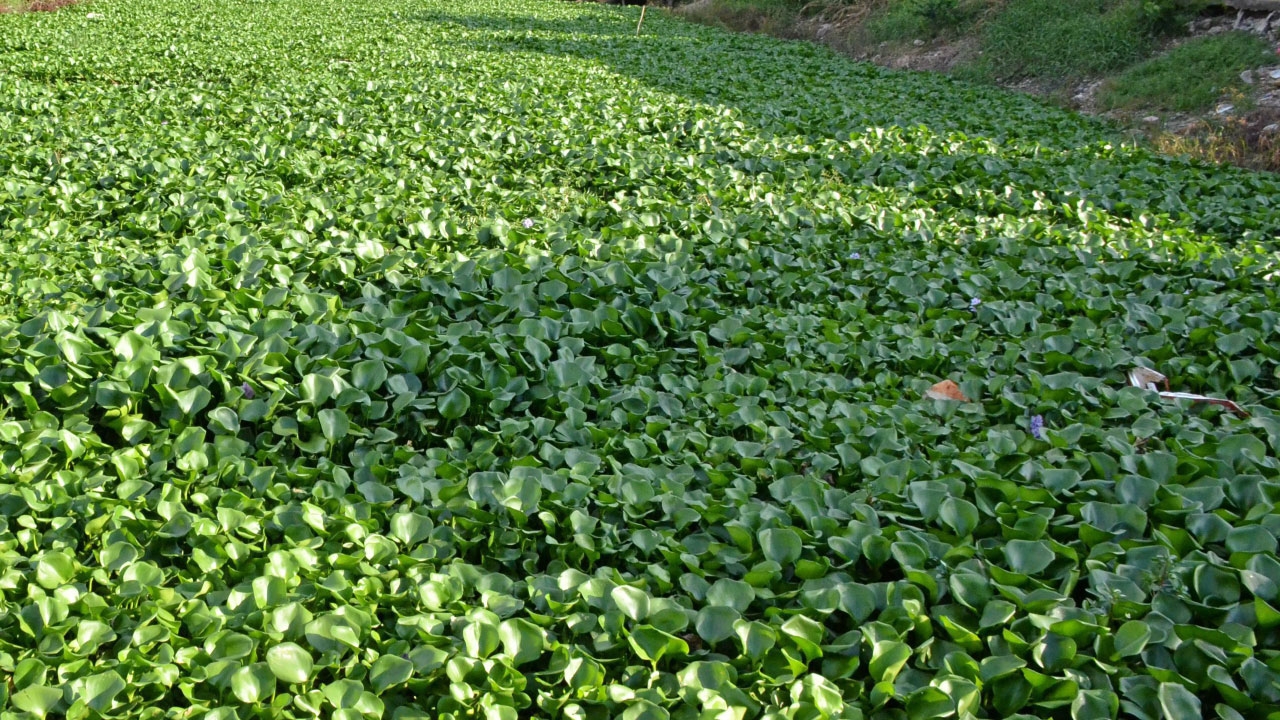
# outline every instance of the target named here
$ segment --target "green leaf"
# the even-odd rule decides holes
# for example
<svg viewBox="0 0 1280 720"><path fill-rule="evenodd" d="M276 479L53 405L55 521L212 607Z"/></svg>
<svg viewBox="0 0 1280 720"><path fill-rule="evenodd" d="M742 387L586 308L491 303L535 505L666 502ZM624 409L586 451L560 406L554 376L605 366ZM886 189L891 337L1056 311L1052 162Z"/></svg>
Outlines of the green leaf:
<svg viewBox="0 0 1280 720"><path fill-rule="evenodd" d="M777 643L777 633L773 628L758 621L739 620L735 624L735 632L747 657L757 661Z"/></svg>
<svg viewBox="0 0 1280 720"><path fill-rule="evenodd" d="M843 695L838 687L821 675L811 673L806 675L791 686L791 694L793 702L798 703L806 702L811 704L825 717L838 717L844 710L845 706Z"/></svg>
<svg viewBox="0 0 1280 720"><path fill-rule="evenodd" d="M798 533L789 528L770 528L760 531L758 538L765 558L785 567L793 564L799 559L803 549L802 541Z"/></svg>
<svg viewBox="0 0 1280 720"><path fill-rule="evenodd" d="M1010 655L992 655L982 660L980 664L980 678L984 683L988 683L999 678L1008 676L1025 667L1027 663L1021 658Z"/></svg>
<svg viewBox="0 0 1280 720"><path fill-rule="evenodd" d="M62 700L64 694L62 690L38 685L34 685L13 693L10 699L11 704L18 709L35 715L42 718L46 717Z"/></svg>
<svg viewBox="0 0 1280 720"><path fill-rule="evenodd" d="M323 405L334 396L335 386L331 378L312 373L305 376L301 384L301 396L303 401L317 407Z"/></svg>
<svg viewBox="0 0 1280 720"><path fill-rule="evenodd" d="M381 361L370 359L356 364L352 370L352 384L357 388L368 392L377 390L384 384L388 376L386 368Z"/></svg>
<svg viewBox="0 0 1280 720"><path fill-rule="evenodd" d="M360 682L348 679L341 679L328 684L321 691L326 700L337 710L355 710L360 703L362 696L365 692L364 685Z"/></svg>
<svg viewBox="0 0 1280 720"><path fill-rule="evenodd" d="M1152 635L1150 627L1144 621L1132 620L1123 624L1116 632L1114 638L1115 652L1121 657L1133 656L1141 653L1145 648Z"/></svg>
<svg viewBox="0 0 1280 720"><path fill-rule="evenodd" d="M318 417L324 437L332 444L346 437L350 428L350 420L344 411L336 409L323 409L318 412Z"/></svg>
<svg viewBox="0 0 1280 720"><path fill-rule="evenodd" d="M468 395L459 388L455 388L440 398L439 405L439 409L441 416L447 419L455 420L461 418L466 414L470 407L470 399Z"/></svg>
<svg viewBox="0 0 1280 720"><path fill-rule="evenodd" d="M500 635L495 624L486 619L476 618L463 629L462 635L468 655L475 658L485 658L492 654L497 648L500 642Z"/></svg>
<svg viewBox="0 0 1280 720"><path fill-rule="evenodd" d="M381 694L391 687L407 682L413 674L414 668L413 664L408 660L395 655L383 655L373 662L369 672L369 680L374 691Z"/></svg>
<svg viewBox="0 0 1280 720"><path fill-rule="evenodd" d="M656 665L662 658L668 655L686 655L690 652L687 643L683 640L649 625L639 625L628 636L629 643L639 657Z"/></svg>
<svg viewBox="0 0 1280 720"><path fill-rule="evenodd" d="M231 688L234 695L242 702L248 704L256 704L274 695L276 678L271 669L264 663L256 663L240 668L231 677Z"/></svg>
<svg viewBox="0 0 1280 720"><path fill-rule="evenodd" d="M499 638L503 647L503 654L510 658L512 665L516 667L537 660L542 656L544 648L544 631L529 621L521 619L507 619L500 624L498 630Z"/></svg>
<svg viewBox="0 0 1280 720"><path fill-rule="evenodd" d="M735 624L740 618L739 612L731 607L723 606L709 606L699 611L695 625L698 635L710 645L714 645L733 636L735 632Z"/></svg>
<svg viewBox="0 0 1280 720"><path fill-rule="evenodd" d="M903 668L911 655L911 649L905 642L884 640L874 643L869 668L872 679L878 682L892 682Z"/></svg>
<svg viewBox="0 0 1280 720"><path fill-rule="evenodd" d="M524 339L524 348L533 358L535 362L540 366L545 366L551 356L551 350L544 342L537 338L532 336L526 336Z"/></svg>
<svg viewBox="0 0 1280 720"><path fill-rule="evenodd" d="M175 392L174 396L178 406L185 416L192 416L204 409L212 400L212 396L208 389L200 386L176 393Z"/></svg>
<svg viewBox="0 0 1280 720"><path fill-rule="evenodd" d="M75 576L75 562L66 554L59 551L45 553L36 563L35 579L40 586L47 589L56 589L68 583Z"/></svg>
<svg viewBox="0 0 1280 720"><path fill-rule="evenodd" d="M989 579L974 572L958 572L952 574L949 580L949 586L957 601L973 610L984 610L989 606L992 595L991 584ZM984 621L981 626L986 627L988 623Z"/></svg>
<svg viewBox="0 0 1280 720"><path fill-rule="evenodd" d="M565 683L573 690L593 689L601 686L605 678L605 672L603 667L600 663L589 657L576 657L570 660L564 671Z"/></svg>
<svg viewBox="0 0 1280 720"><path fill-rule="evenodd" d="M210 425L218 434L233 435L239 434L240 429L240 419L236 412L230 408L221 406L210 411L209 416Z"/></svg>
<svg viewBox="0 0 1280 720"><path fill-rule="evenodd" d="M1228 534L1225 543L1228 550L1232 552L1249 553L1267 553L1273 555L1277 552L1277 539L1268 529L1259 525L1250 525L1242 527L1233 528Z"/></svg>
<svg viewBox="0 0 1280 720"><path fill-rule="evenodd" d="M906 709L909 717L925 719L946 717L955 713L955 704L947 694L938 688L924 687L911 693L906 699Z"/></svg>
<svg viewBox="0 0 1280 720"><path fill-rule="evenodd" d="M650 612L650 598L646 592L631 586L621 585L614 588L611 592L611 597L623 614L634 621L642 621L648 617Z"/></svg>
<svg viewBox="0 0 1280 720"><path fill-rule="evenodd" d="M1114 693L1105 689L1088 689L1080 691L1071 704L1071 714L1072 720L1113 720L1116 716L1120 706L1119 697Z"/></svg>
<svg viewBox="0 0 1280 720"><path fill-rule="evenodd" d="M746 610L755 597L755 591L753 587L745 582L722 578L713 583L706 593L707 604L714 606L721 606L731 608L740 613Z"/></svg>
<svg viewBox="0 0 1280 720"><path fill-rule="evenodd" d="M126 685L122 677L116 671L108 671L77 679L71 682L70 697L75 702L82 702L90 708L104 714L113 707L114 700L118 694L126 689Z"/></svg>
<svg viewBox="0 0 1280 720"><path fill-rule="evenodd" d="M979 521L979 516L977 507L965 500L953 497L949 497L942 501L939 511L939 518L959 536L968 536L973 532Z"/></svg>
<svg viewBox="0 0 1280 720"><path fill-rule="evenodd" d="M669 720L670 716L666 710L651 702L643 699L639 699L630 703L621 715L621 720Z"/></svg>
<svg viewBox="0 0 1280 720"><path fill-rule="evenodd" d="M1248 348L1251 344L1249 337L1243 333L1231 333L1219 336L1216 342L1217 347L1225 354L1230 355L1238 354Z"/></svg>
<svg viewBox="0 0 1280 720"><path fill-rule="evenodd" d="M1240 582L1237 574L1228 569L1206 564L1198 564L1194 570L1192 586L1197 596L1205 603L1215 606L1227 606L1237 604L1240 598Z"/></svg>
<svg viewBox="0 0 1280 720"><path fill-rule="evenodd" d="M310 679L313 669L313 660L310 654L297 644L289 642L285 642L274 646L267 650L266 659L270 670L278 680L291 684L304 684Z"/></svg>
<svg viewBox="0 0 1280 720"><path fill-rule="evenodd" d="M249 656L253 651L256 644L254 640L248 636L243 634L225 630L212 634L205 644L205 651L215 660L235 660Z"/></svg>
<svg viewBox="0 0 1280 720"><path fill-rule="evenodd" d="M1056 557L1053 551L1044 541L1012 540L1005 545L1004 551L1011 568L1015 571L1027 575L1037 575L1051 564Z"/></svg>
<svg viewBox="0 0 1280 720"><path fill-rule="evenodd" d="M1165 682L1159 684L1158 695L1162 716L1167 720L1197 720L1202 717L1200 699L1193 693L1181 684Z"/></svg>
<svg viewBox="0 0 1280 720"><path fill-rule="evenodd" d="M1033 654L1035 659L1047 672L1055 673L1070 667L1078 650L1077 644L1073 639L1052 632L1047 634L1035 648Z"/></svg>

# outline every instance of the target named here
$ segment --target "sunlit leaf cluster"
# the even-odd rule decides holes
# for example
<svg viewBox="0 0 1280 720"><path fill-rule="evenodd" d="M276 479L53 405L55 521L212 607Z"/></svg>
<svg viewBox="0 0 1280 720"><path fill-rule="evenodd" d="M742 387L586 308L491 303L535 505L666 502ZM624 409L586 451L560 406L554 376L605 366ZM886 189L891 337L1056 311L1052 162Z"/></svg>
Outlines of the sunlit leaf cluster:
<svg viewBox="0 0 1280 720"><path fill-rule="evenodd" d="M813 46L724 33L652 12L636 38L636 10L538 0L100 0L54 13L0 15L0 719L627 718L1263 718L1280 714L1280 431L1277 269L1280 187L1275 177L1193 165L1113 143L1103 127L1011 94L856 64ZM1125 381L1135 364L1159 369L1176 389L1236 400L1251 416L1166 401ZM926 399L925 390L946 378L971 402Z"/></svg>

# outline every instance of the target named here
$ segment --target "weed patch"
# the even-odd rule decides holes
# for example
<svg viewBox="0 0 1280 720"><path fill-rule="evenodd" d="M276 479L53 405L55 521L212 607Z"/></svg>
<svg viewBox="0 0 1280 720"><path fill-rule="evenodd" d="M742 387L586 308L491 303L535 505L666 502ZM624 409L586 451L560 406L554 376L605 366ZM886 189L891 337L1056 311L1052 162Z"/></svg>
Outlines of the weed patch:
<svg viewBox="0 0 1280 720"><path fill-rule="evenodd" d="M961 32L971 24L990 4L985 0L898 0L882 4L880 10L867 19L864 30L870 41L877 42L899 42L922 38L934 38L941 34Z"/></svg>
<svg viewBox="0 0 1280 720"><path fill-rule="evenodd" d="M994 78L1030 77L1059 80L1064 83L1087 76L1115 71L1143 58L1154 48L1154 40L1148 31L1140 4L1126 0L1010 0L1001 11L993 15L982 31L984 58L979 67L979 74Z"/></svg>
<svg viewBox="0 0 1280 720"><path fill-rule="evenodd" d="M1275 62L1276 58L1268 42L1256 36L1243 33L1229 33L1220 35L1192 39L1164 54L1145 61L1112 78L1104 85L1100 99L1103 107L1130 109L1146 108L1176 111L1191 111L1207 108L1228 92L1243 87L1240 77L1241 71Z"/></svg>

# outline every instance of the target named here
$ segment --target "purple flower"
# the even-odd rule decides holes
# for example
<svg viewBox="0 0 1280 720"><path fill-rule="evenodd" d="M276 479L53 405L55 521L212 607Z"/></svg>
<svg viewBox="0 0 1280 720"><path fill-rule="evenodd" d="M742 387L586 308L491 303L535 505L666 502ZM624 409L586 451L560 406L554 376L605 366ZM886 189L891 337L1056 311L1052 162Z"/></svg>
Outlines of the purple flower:
<svg viewBox="0 0 1280 720"><path fill-rule="evenodd" d="M241 385L242 392L245 398L252 400L255 396L255 393L252 387L246 382Z"/></svg>
<svg viewBox="0 0 1280 720"><path fill-rule="evenodd" d="M975 309L982 302L979 298L975 297L970 300L969 305L970 309Z"/></svg>
<svg viewBox="0 0 1280 720"><path fill-rule="evenodd" d="M858 260L862 258L861 257L860 253L855 251L855 252L851 253L850 258L850 259L854 260Z"/></svg>
<svg viewBox="0 0 1280 720"><path fill-rule="evenodd" d="M1033 437L1038 440L1042 440L1045 423L1043 416L1038 414L1032 417L1030 421L1030 430Z"/></svg>
<svg viewBox="0 0 1280 720"><path fill-rule="evenodd" d="M532 229L534 225L533 219L529 218L525 218L522 222L522 226L526 229Z"/></svg>

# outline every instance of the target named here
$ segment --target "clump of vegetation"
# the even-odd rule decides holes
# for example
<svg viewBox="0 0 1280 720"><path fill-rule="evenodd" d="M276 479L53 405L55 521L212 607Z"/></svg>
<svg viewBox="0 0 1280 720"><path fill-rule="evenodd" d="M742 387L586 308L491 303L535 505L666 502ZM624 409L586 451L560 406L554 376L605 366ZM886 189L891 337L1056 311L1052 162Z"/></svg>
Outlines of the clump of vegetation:
<svg viewBox="0 0 1280 720"><path fill-rule="evenodd" d="M1208 107L1233 90L1237 90L1243 85L1240 74L1245 70L1273 63L1276 59L1267 40L1245 33L1227 33L1220 35L1196 38L1186 41L1165 54L1152 58L1126 70L1105 84L1099 98L1104 107L1130 109L1145 108L1175 111L1192 111Z"/></svg>
<svg viewBox="0 0 1280 720"><path fill-rule="evenodd" d="M895 42L923 38L932 38L944 33L962 31L988 7L987 0L893 0L882 5L880 10L871 14L866 21L864 29L870 40Z"/></svg>
<svg viewBox="0 0 1280 720"><path fill-rule="evenodd" d="M1280 340L1278 177L1184 163L1121 142L1104 126L1017 95L936 76L885 72L817 47L683 23L652 10L638 39L636 10L541 0L96 0L93 12L0 17L0 660L0 720L427 720L956 719L1269 718L1280 714ZM1165 400L1125 379L1135 365L1160 369L1176 389L1231 398L1251 417Z"/></svg>
<svg viewBox="0 0 1280 720"><path fill-rule="evenodd" d="M0 13L8 13L12 14L30 12L51 12L75 4L78 0L0 0Z"/></svg>
<svg viewBox="0 0 1280 720"><path fill-rule="evenodd" d="M794 24L800 17L805 5L797 0L710 0L703 2L693 2L681 8L682 15L692 21L721 26L738 31L762 33L780 37L791 37L794 33Z"/></svg>
<svg viewBox="0 0 1280 720"><path fill-rule="evenodd" d="M1173 34L1182 31L1187 22L1211 6L1211 0L1139 0L1144 23L1148 30L1156 34L1163 35Z"/></svg>
<svg viewBox="0 0 1280 720"><path fill-rule="evenodd" d="M1009 0L1002 10L991 17L982 30L983 59L975 69L979 75L995 78L1031 77L1057 80L1064 83L1088 76L1115 71L1147 56L1155 45L1141 4L1128 0Z"/></svg>

